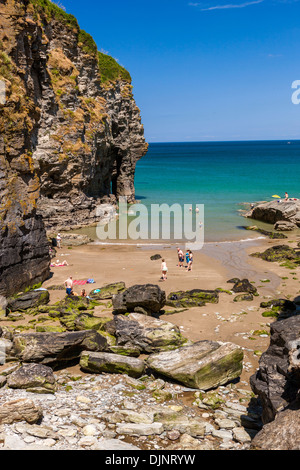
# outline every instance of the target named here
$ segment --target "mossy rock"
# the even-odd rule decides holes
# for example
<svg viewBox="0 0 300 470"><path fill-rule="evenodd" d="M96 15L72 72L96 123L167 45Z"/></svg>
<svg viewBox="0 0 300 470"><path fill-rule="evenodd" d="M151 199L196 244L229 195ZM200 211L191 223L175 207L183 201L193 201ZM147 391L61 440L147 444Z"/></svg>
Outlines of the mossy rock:
<svg viewBox="0 0 300 470"><path fill-rule="evenodd" d="M96 300L101 300L112 299L114 295L116 295L120 293L121 292L125 291L126 287L124 282L119 282L107 285L100 288L100 292L96 292L99 290L97 289L92 291L89 295L90 298Z"/></svg>
<svg viewBox="0 0 300 470"><path fill-rule="evenodd" d="M185 308L200 307L205 306L206 303L213 303L215 304L219 302L219 293L216 291L195 289L190 291L183 291L171 292L167 298L166 305L176 308Z"/></svg>
<svg viewBox="0 0 300 470"><path fill-rule="evenodd" d="M262 253L254 253L249 256L257 257L269 262L276 262L285 261L283 262L292 261L296 263L296 264L300 262L300 258L298 252L294 249L286 245L280 245L269 248Z"/></svg>
<svg viewBox="0 0 300 470"><path fill-rule="evenodd" d="M297 308L295 303L289 300L285 299L275 299L266 302L262 302L260 305L261 308L270 308L274 311L276 307L278 312L280 309L289 310L295 311L296 309Z"/></svg>
<svg viewBox="0 0 300 470"><path fill-rule="evenodd" d="M36 332L42 332L40 333L47 332L62 333L66 331L66 328L57 326L47 325L49 326L41 325L37 325L35 329Z"/></svg>
<svg viewBox="0 0 300 470"><path fill-rule="evenodd" d="M241 294L237 296L233 299L234 302L249 301L253 301L254 297L253 298L253 294L247 293L243 294Z"/></svg>
<svg viewBox="0 0 300 470"><path fill-rule="evenodd" d="M109 347L109 352L120 355L134 357L139 357L141 353L140 349L135 347L130 347L115 345Z"/></svg>

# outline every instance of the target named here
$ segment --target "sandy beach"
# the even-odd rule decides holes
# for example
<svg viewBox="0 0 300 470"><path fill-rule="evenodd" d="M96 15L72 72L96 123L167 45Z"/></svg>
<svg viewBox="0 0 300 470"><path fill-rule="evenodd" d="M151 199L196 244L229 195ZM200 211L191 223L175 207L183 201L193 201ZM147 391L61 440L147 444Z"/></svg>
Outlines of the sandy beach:
<svg viewBox="0 0 300 470"><path fill-rule="evenodd" d="M207 243L202 250L194 253L194 264L191 272L177 266L177 252L175 246L152 246L146 247L91 244L70 249L64 247L58 250L57 257L60 261L67 260L69 266L52 268L53 277L43 284L45 288L55 285L62 285L70 275L74 280L95 279L95 284L84 286L88 293L107 284L123 280L127 287L137 284L158 284L166 293L181 290L221 288L228 291L233 285L226 282L233 277L247 278L257 287L259 294L253 301L233 302L235 295L225 292L220 293L220 300L218 304L208 304L204 307L192 308L179 313L164 315L160 317L177 325L185 336L192 341L205 340L229 341L241 346L245 352L244 369L240 382L249 389L249 378L256 370L260 356L269 346L269 327L273 319L261 316L264 310L259 306L262 301L274 298L295 298L299 290L299 282L295 274L291 274L289 269L279 266L279 263L271 263L248 256L252 252L262 251L271 246L282 244L282 240L259 239L247 242ZM160 281L160 272L161 260L151 261L150 256L158 253L166 260L168 267L168 279L164 282ZM51 304L65 297L65 291L51 290ZM96 315L112 315L112 307L96 307ZM295 238L283 242L296 246ZM83 287L75 285L74 290L79 294ZM165 307L168 312L171 308Z"/></svg>

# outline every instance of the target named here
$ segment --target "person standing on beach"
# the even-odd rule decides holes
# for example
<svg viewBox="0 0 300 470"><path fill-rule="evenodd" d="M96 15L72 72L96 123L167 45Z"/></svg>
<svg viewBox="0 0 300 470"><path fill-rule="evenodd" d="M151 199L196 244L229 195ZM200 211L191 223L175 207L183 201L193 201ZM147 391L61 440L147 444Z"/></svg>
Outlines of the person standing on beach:
<svg viewBox="0 0 300 470"><path fill-rule="evenodd" d="M188 271L192 271L193 259L193 255L192 251L189 250L189 258L188 267Z"/></svg>
<svg viewBox="0 0 300 470"><path fill-rule="evenodd" d="M66 293L67 295L71 295L73 290L73 280L71 276L65 281Z"/></svg>
<svg viewBox="0 0 300 470"><path fill-rule="evenodd" d="M179 262L178 266L181 267L183 267L184 257L184 255L181 249L179 248L177 248L178 254L178 258Z"/></svg>
<svg viewBox="0 0 300 470"><path fill-rule="evenodd" d="M285 201L288 201L289 196L287 192L285 192Z"/></svg>
<svg viewBox="0 0 300 470"><path fill-rule="evenodd" d="M60 250L61 246L61 236L59 232L56 238L57 244L57 246Z"/></svg>
<svg viewBox="0 0 300 470"><path fill-rule="evenodd" d="M185 254L187 266L185 267L188 267L190 259L189 254L189 250L187 250L186 255Z"/></svg>
<svg viewBox="0 0 300 470"><path fill-rule="evenodd" d="M168 270L167 265L165 261L165 259L162 259L161 269L162 275L162 279L164 282L167 278L167 274Z"/></svg>

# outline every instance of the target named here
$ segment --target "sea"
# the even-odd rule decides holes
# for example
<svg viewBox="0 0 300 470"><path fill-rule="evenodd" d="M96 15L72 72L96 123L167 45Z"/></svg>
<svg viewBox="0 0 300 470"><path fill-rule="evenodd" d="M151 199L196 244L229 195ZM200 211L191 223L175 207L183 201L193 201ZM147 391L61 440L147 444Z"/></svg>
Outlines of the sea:
<svg viewBox="0 0 300 470"><path fill-rule="evenodd" d="M283 198L286 191L291 198L300 198L300 141L247 141L243 142L202 142L168 143L150 143L148 154L137 163L135 178L136 199L150 214L153 206L165 204L170 207L175 204L187 208L194 214L197 206L201 206L200 224L199 218L193 222L196 231L198 222L203 234L205 243L240 241L260 237L259 233L245 230L245 226L256 225L260 228L271 231L273 226L242 217L243 213L250 208L250 204L274 200L273 195ZM129 223L139 215L136 211L133 217L134 205L129 211ZM181 241L174 237L174 230L171 229L171 242ZM149 229L149 242L156 243L160 240L153 240ZM131 240L127 241L142 243L146 240ZM126 243L126 240L115 240L115 243Z"/></svg>

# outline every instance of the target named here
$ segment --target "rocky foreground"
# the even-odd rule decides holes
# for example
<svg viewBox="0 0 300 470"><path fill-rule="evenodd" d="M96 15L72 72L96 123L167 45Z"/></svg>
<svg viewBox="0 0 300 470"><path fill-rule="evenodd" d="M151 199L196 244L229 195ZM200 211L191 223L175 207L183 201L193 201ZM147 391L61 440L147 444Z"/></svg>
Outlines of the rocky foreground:
<svg viewBox="0 0 300 470"><path fill-rule="evenodd" d="M70 296L53 305L49 305L49 291L39 289L2 301L0 336L0 361L5 364L0 367L0 447L7 449L66 449L141 450L298 449L299 393L300 385L298 349L299 345L300 318L297 303L282 298L260 303L267 316L278 317L272 326L270 347L261 357L259 370L251 379L252 392L240 379L243 368L247 368L242 348L228 342L206 341L192 342L185 338L178 327L167 320L165 307L176 309L219 302L219 291L201 291L173 292L168 296L156 285L133 286L127 289L124 283L117 283L92 291L90 299ZM232 294L257 296L256 288L247 280L232 279ZM113 316L97 316L94 309L98 304L112 309ZM7 322L20 321L20 315L24 320L23 327L8 327Z"/></svg>

